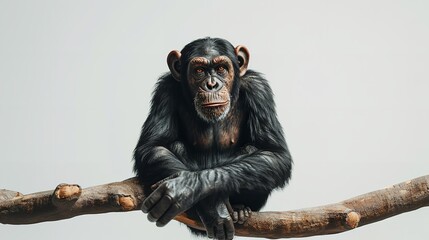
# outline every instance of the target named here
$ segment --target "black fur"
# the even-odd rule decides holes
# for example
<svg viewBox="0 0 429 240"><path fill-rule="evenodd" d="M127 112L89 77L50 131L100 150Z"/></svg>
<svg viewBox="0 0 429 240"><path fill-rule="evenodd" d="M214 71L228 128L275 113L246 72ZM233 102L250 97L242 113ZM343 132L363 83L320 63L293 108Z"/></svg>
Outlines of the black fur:
<svg viewBox="0 0 429 240"><path fill-rule="evenodd" d="M233 107L230 114L238 114L243 117L238 142L231 148L220 148L215 141L210 149L199 149L192 143L187 141L186 131L191 131L196 126L200 128L213 128L213 138L216 139L218 126L228 127L228 121L213 124L202 121L197 115L187 89L185 80L178 82L168 73L159 79L153 94L150 113L142 128L142 132L134 153L135 164L134 169L138 177L144 185L146 194L151 192L150 186L176 173L186 171L195 172L198 176L192 181L201 181L201 188L209 186L214 189L207 197L223 199L229 197L231 204L243 204L256 211L262 208L272 190L286 185L291 177L292 160L284 138L282 128L277 118L275 108L272 91L266 79L260 74L254 71L248 70L245 75L241 78L236 74ZM214 49L231 58L236 73L238 72L238 61L231 44L225 40L208 38L198 40L187 45L182 51L182 60L181 72L183 73L190 58L199 54L205 49ZM204 189L193 189L199 191Z"/></svg>

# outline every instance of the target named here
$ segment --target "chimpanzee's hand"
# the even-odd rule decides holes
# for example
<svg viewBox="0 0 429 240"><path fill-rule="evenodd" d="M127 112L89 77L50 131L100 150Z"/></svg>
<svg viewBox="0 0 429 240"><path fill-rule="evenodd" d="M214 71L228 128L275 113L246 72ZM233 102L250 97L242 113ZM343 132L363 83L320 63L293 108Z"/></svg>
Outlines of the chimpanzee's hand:
<svg viewBox="0 0 429 240"><path fill-rule="evenodd" d="M201 185L197 177L196 173L188 172L180 172L160 181L152 186L153 191L144 201L142 205L142 211L148 214L148 220L152 222L156 221L156 225L160 227L164 226L177 215L189 209L202 198L202 192Z"/></svg>
<svg viewBox="0 0 429 240"><path fill-rule="evenodd" d="M196 207L197 212L206 229L208 237L217 239L222 240L228 240L233 239L235 231L234 224L229 211L225 202L220 200L216 201L210 197L199 202Z"/></svg>

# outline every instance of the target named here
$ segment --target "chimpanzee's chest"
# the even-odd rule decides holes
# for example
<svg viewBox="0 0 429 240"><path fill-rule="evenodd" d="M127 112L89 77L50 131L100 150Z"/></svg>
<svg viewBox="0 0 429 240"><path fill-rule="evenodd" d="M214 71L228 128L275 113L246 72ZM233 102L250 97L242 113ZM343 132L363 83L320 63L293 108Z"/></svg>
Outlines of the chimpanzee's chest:
<svg viewBox="0 0 429 240"><path fill-rule="evenodd" d="M190 142L194 148L201 150L208 150L214 148L220 150L226 150L234 148L237 144L240 139L240 126L231 126L227 127L223 126L214 126L216 125L203 129L197 129L191 133L189 137Z"/></svg>
<svg viewBox="0 0 429 240"><path fill-rule="evenodd" d="M238 146L242 140L242 136L244 131L243 117L242 114L235 115L229 114L224 120L214 123L198 125L194 125L192 129L189 129L186 133L187 142L195 149L202 151L216 149L219 151L228 151L233 149Z"/></svg>

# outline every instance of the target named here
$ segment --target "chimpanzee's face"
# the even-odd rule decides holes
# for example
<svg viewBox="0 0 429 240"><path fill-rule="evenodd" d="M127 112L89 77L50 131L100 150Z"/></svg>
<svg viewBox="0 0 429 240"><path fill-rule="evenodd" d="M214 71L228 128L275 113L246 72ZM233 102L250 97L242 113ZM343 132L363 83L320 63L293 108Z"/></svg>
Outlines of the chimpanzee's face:
<svg viewBox="0 0 429 240"><path fill-rule="evenodd" d="M223 119L229 112L231 105L231 91L234 79L234 70L232 62L227 56L221 55L215 50L208 50L202 55L190 59L186 75L189 88L193 94L194 106L199 116L204 120L208 122L215 122Z"/></svg>
<svg viewBox="0 0 429 240"><path fill-rule="evenodd" d="M212 124L225 118L229 112L232 103L238 95L239 87L238 81L246 72L249 59L249 53L246 47L240 45L234 48L230 43L224 40L220 40L200 39L186 45L182 52L175 50L171 51L166 59L171 73L175 80L182 82L183 86L186 86L186 94L190 94L194 104L195 109L201 119Z"/></svg>

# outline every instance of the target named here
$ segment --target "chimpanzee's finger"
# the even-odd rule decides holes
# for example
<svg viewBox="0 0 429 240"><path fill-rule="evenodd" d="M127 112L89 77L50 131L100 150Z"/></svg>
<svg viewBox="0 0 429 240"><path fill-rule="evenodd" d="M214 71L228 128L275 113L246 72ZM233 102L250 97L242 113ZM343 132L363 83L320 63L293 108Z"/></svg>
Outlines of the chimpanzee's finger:
<svg viewBox="0 0 429 240"><path fill-rule="evenodd" d="M245 210L242 209L238 210L238 222L239 224L243 224L244 223L246 218L245 219L244 211Z"/></svg>
<svg viewBox="0 0 429 240"><path fill-rule="evenodd" d="M171 204L171 205L157 221L156 224L158 227L162 227L164 226L172 220L176 215L180 213L180 206L177 204Z"/></svg>
<svg viewBox="0 0 429 240"><path fill-rule="evenodd" d="M167 210L169 209L172 202L172 198L168 195L164 195L161 199L149 212L148 216L148 220L152 222L158 221L159 218L164 215Z"/></svg>
<svg viewBox="0 0 429 240"><path fill-rule="evenodd" d="M153 192L146 198L142 204L141 210L145 213L148 213L162 197L164 192L164 189L157 188L154 192Z"/></svg>
<svg viewBox="0 0 429 240"><path fill-rule="evenodd" d="M235 232L235 230L233 222L230 220L225 223L225 227L226 239L230 240L233 239Z"/></svg>
<svg viewBox="0 0 429 240"><path fill-rule="evenodd" d="M214 229L212 225L211 227L205 226L207 234L207 237L210 238L214 238L215 234L214 236Z"/></svg>
<svg viewBox="0 0 429 240"><path fill-rule="evenodd" d="M218 223L216 227L215 226L216 232L216 239L221 240L225 240L225 230L223 224L224 223Z"/></svg>

